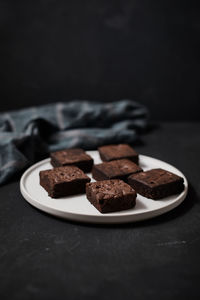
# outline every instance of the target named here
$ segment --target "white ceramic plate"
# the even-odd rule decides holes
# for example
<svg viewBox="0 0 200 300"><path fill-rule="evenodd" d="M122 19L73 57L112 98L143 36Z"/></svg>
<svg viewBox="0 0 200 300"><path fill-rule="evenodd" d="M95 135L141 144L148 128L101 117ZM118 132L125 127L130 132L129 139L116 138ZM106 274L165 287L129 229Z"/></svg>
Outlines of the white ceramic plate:
<svg viewBox="0 0 200 300"><path fill-rule="evenodd" d="M140 155L140 166L145 170L156 168L162 168L172 172L184 178L185 190L180 194L168 197L158 201L152 200L144 197L138 194L137 196L136 205L133 209L112 213L102 214L94 207L90 204L85 195L72 196L55 199L50 198L45 190L39 185L39 171L52 168L49 158L35 164L26 171L21 178L20 185L20 189L23 196L29 203L41 210L53 215L70 220L94 223L122 223L139 221L147 219L166 213L176 207L185 199L188 188L188 182L184 175L177 169L171 165L164 162L144 155ZM88 151L87 153L93 157L95 164L100 163L101 160L97 151ZM91 174L89 174L90 178Z"/></svg>

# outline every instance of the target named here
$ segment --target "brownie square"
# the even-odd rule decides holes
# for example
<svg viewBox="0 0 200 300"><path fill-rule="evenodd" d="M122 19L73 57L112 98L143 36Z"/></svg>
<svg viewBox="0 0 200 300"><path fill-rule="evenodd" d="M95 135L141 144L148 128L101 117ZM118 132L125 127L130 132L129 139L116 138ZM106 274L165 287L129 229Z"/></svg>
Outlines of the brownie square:
<svg viewBox="0 0 200 300"><path fill-rule="evenodd" d="M182 192L184 188L184 182L183 178L172 173L168 171L161 169L157 168L159 169L154 169L129 176L128 181L128 182L136 191L138 193L145 197L150 198L155 200L159 199Z"/></svg>
<svg viewBox="0 0 200 300"><path fill-rule="evenodd" d="M57 167L70 165L74 165L78 167L86 173L91 171L93 165L93 161L92 157L87 154L86 153L83 149L75 148L73 149L68 149L54 152L50 154L51 159L51 163L53 167Z"/></svg>
<svg viewBox="0 0 200 300"><path fill-rule="evenodd" d="M53 198L57 198L65 196L73 195L83 193L85 192L86 183L90 182L90 178L81 170L78 167L74 166L67 166L63 167L60 167L53 169L48 170L40 171L39 175L40 177L40 185L47 191L49 196Z"/></svg>
<svg viewBox="0 0 200 300"><path fill-rule="evenodd" d="M102 160L103 161L110 161L119 159L123 159L125 158L130 160L136 163L138 163L138 154L132 147L127 144L119 144L117 145L109 145L103 146L98 148L99 153Z"/></svg>
<svg viewBox="0 0 200 300"><path fill-rule="evenodd" d="M126 181L128 176L134 173L141 172L142 170L138 165L131 161L127 159L119 159L121 160L116 160L108 162L104 162L100 164L94 165L92 171L92 175L94 179L98 180L117 179L121 179Z"/></svg>
<svg viewBox="0 0 200 300"><path fill-rule="evenodd" d="M108 180L89 183L86 186L86 194L88 199L93 206L102 213L106 213L124 210L129 209L135 206L136 200L136 192L129 185L125 183L121 180L116 179L114 180Z"/></svg>

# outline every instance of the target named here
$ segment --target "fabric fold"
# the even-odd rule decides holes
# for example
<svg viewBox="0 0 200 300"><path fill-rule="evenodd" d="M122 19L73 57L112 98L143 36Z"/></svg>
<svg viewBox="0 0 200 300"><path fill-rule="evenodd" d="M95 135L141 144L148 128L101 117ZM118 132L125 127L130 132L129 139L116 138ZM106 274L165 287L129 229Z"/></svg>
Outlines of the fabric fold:
<svg viewBox="0 0 200 300"><path fill-rule="evenodd" d="M139 135L146 129L148 120L148 112L146 108L135 101L129 100L124 100L108 103L85 101L75 100L70 102L61 102L4 113L0 113L0 184L6 183L9 180L16 174L42 158L48 157L49 152L59 150L64 148L81 147L87 150L95 149L99 146L105 144L127 143L132 144L138 139Z"/></svg>

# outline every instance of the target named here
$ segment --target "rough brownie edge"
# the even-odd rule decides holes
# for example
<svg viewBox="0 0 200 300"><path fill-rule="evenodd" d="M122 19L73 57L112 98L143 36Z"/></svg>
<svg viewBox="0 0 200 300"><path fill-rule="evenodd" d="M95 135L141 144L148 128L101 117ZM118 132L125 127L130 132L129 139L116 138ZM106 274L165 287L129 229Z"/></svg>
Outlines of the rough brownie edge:
<svg viewBox="0 0 200 300"><path fill-rule="evenodd" d="M89 181L85 179L81 179L83 180L76 180L72 182L63 183L57 184L57 188L55 189L48 184L40 181L40 185L47 191L49 196L52 198L56 198L70 196L85 193L86 183L90 182Z"/></svg>
<svg viewBox="0 0 200 300"><path fill-rule="evenodd" d="M95 167L95 164L92 169L92 176L95 180L99 181L103 180L116 179L120 179L124 181L126 181L128 176L126 175L118 176L114 176L111 178L108 176L107 176L102 172Z"/></svg>
<svg viewBox="0 0 200 300"><path fill-rule="evenodd" d="M93 165L93 161L92 157L91 160L77 162L73 163L72 161L72 163L62 164L58 161L57 162L56 158L51 156L51 160L50 163L51 163L53 167L68 166L68 165L71 166L71 165L76 166L82 170L83 172L87 173L91 172Z"/></svg>
<svg viewBox="0 0 200 300"><path fill-rule="evenodd" d="M134 176L130 175L128 178L128 183L131 187L135 189L137 193L147 198L154 199L152 200L157 200L173 195L180 193L184 190L184 183L183 178L180 177L180 180L178 181L168 183L157 186L152 188L146 184L135 179Z"/></svg>
<svg viewBox="0 0 200 300"><path fill-rule="evenodd" d="M101 154L99 150L100 157L102 160L103 161L107 162L115 160L124 159L128 159L137 164L139 163L139 155L133 156L127 156L119 157L115 158L107 159L105 155L104 157L104 154Z"/></svg>
<svg viewBox="0 0 200 300"><path fill-rule="evenodd" d="M134 207L136 203L136 196L137 196L136 192L132 189L132 191L125 194L121 196L116 197L112 197L112 196L108 199L103 199L104 203L100 199L98 203L98 201L96 196L97 194L92 196L92 192L91 185L96 183L105 182L103 181L98 181L95 183L87 183L86 186L86 192L87 198L92 205L99 211L102 213L107 213L125 210L129 209ZM125 184L126 185L127 184L123 182L123 184Z"/></svg>

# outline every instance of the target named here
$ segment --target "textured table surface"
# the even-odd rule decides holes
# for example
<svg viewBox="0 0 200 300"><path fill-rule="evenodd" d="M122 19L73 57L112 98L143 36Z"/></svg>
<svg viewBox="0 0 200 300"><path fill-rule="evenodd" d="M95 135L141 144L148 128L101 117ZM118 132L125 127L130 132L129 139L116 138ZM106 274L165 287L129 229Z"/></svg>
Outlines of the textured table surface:
<svg viewBox="0 0 200 300"><path fill-rule="evenodd" d="M200 295L199 281L200 275L200 204L200 161L199 157L200 149L200 123L163 123L143 137L144 144L135 147L139 152L165 161L177 167L185 174L189 181L189 194L185 201L176 209L164 215L151 220L135 224L107 226L85 225L64 221L43 213L29 205L22 197L19 190L19 181L13 182L0 188L0 299L49 299L112 299L169 299L199 299Z"/></svg>

